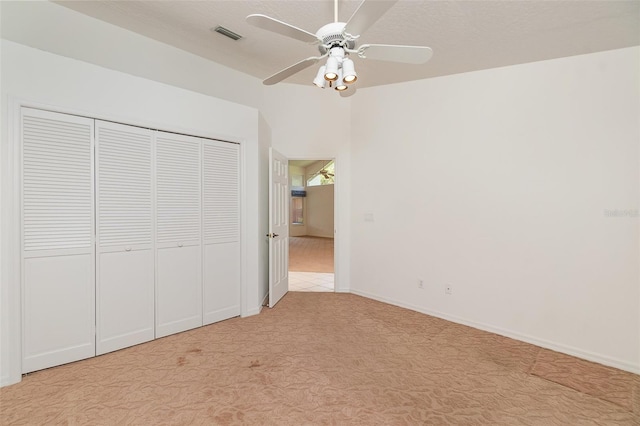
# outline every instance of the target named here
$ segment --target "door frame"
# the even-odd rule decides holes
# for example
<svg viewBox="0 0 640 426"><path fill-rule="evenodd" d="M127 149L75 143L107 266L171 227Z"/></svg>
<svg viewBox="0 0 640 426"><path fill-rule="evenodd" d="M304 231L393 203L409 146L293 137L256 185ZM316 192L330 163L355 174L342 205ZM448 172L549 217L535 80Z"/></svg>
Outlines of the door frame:
<svg viewBox="0 0 640 426"><path fill-rule="evenodd" d="M343 187L340 184L341 179L338 177L343 174L339 170L339 155L331 155L321 156L316 155L312 156L300 156L288 157L289 161L303 160L314 161L325 161L329 160L334 161L335 167L335 174L337 178L334 184L334 208L333 212L334 226L334 230L333 234L334 240L334 256L333 260L334 270L334 293L345 293L349 292L346 286L339 285L346 281L342 273L342 269L339 261L341 253L340 248L343 241L343 237L339 231L339 202L341 191Z"/></svg>

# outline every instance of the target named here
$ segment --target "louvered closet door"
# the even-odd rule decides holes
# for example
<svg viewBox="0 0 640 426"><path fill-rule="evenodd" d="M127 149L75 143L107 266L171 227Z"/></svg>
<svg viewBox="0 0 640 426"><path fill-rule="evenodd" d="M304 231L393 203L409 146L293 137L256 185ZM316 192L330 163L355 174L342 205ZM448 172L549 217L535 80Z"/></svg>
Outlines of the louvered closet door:
<svg viewBox="0 0 640 426"><path fill-rule="evenodd" d="M204 325L240 315L240 259L239 194L239 148L237 144L206 140L203 144L203 201L204 251Z"/></svg>
<svg viewBox="0 0 640 426"><path fill-rule="evenodd" d="M197 327L202 325L201 217L201 142L199 138L156 132L156 324L156 338Z"/></svg>
<svg viewBox="0 0 640 426"><path fill-rule="evenodd" d="M79 117L24 108L21 112L22 148L22 255L23 353L22 372L29 372L94 356L95 346L94 210L93 189L93 120Z"/></svg>
<svg viewBox="0 0 640 426"><path fill-rule="evenodd" d="M97 253L96 319L97 327L96 342L98 355L151 340L155 337L154 304L153 206L152 199L152 130L106 122L96 121Z"/></svg>

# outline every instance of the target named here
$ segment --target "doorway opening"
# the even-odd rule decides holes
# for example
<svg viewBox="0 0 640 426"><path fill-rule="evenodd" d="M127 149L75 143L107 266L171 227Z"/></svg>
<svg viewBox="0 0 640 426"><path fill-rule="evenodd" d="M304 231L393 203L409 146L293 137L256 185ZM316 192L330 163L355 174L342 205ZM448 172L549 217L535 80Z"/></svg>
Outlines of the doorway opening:
<svg viewBox="0 0 640 426"><path fill-rule="evenodd" d="M289 237L289 291L320 292L333 292L335 287L334 262L334 199L335 165L333 159L322 159L318 160L289 160L290 208Z"/></svg>

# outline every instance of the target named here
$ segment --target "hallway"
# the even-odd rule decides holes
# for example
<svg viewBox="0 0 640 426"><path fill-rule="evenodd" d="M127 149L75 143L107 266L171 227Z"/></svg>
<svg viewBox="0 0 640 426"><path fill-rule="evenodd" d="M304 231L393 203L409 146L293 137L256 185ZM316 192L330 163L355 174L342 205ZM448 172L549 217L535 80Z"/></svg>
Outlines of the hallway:
<svg viewBox="0 0 640 426"><path fill-rule="evenodd" d="M334 240L331 238L325 238L304 236L302 237L290 237L289 242L289 291L330 292L334 291Z"/></svg>

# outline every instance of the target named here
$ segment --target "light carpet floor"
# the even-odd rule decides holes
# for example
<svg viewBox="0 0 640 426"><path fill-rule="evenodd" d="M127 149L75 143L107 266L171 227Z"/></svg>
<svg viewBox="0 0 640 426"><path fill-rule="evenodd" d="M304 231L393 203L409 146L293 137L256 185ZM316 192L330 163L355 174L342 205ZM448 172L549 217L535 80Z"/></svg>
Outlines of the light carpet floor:
<svg viewBox="0 0 640 426"><path fill-rule="evenodd" d="M20 383L0 389L0 417L6 425L231 425L584 425L640 425L640 377L542 349L534 346L350 294L289 292L277 306L253 317L232 319L87 360L33 373Z"/></svg>

